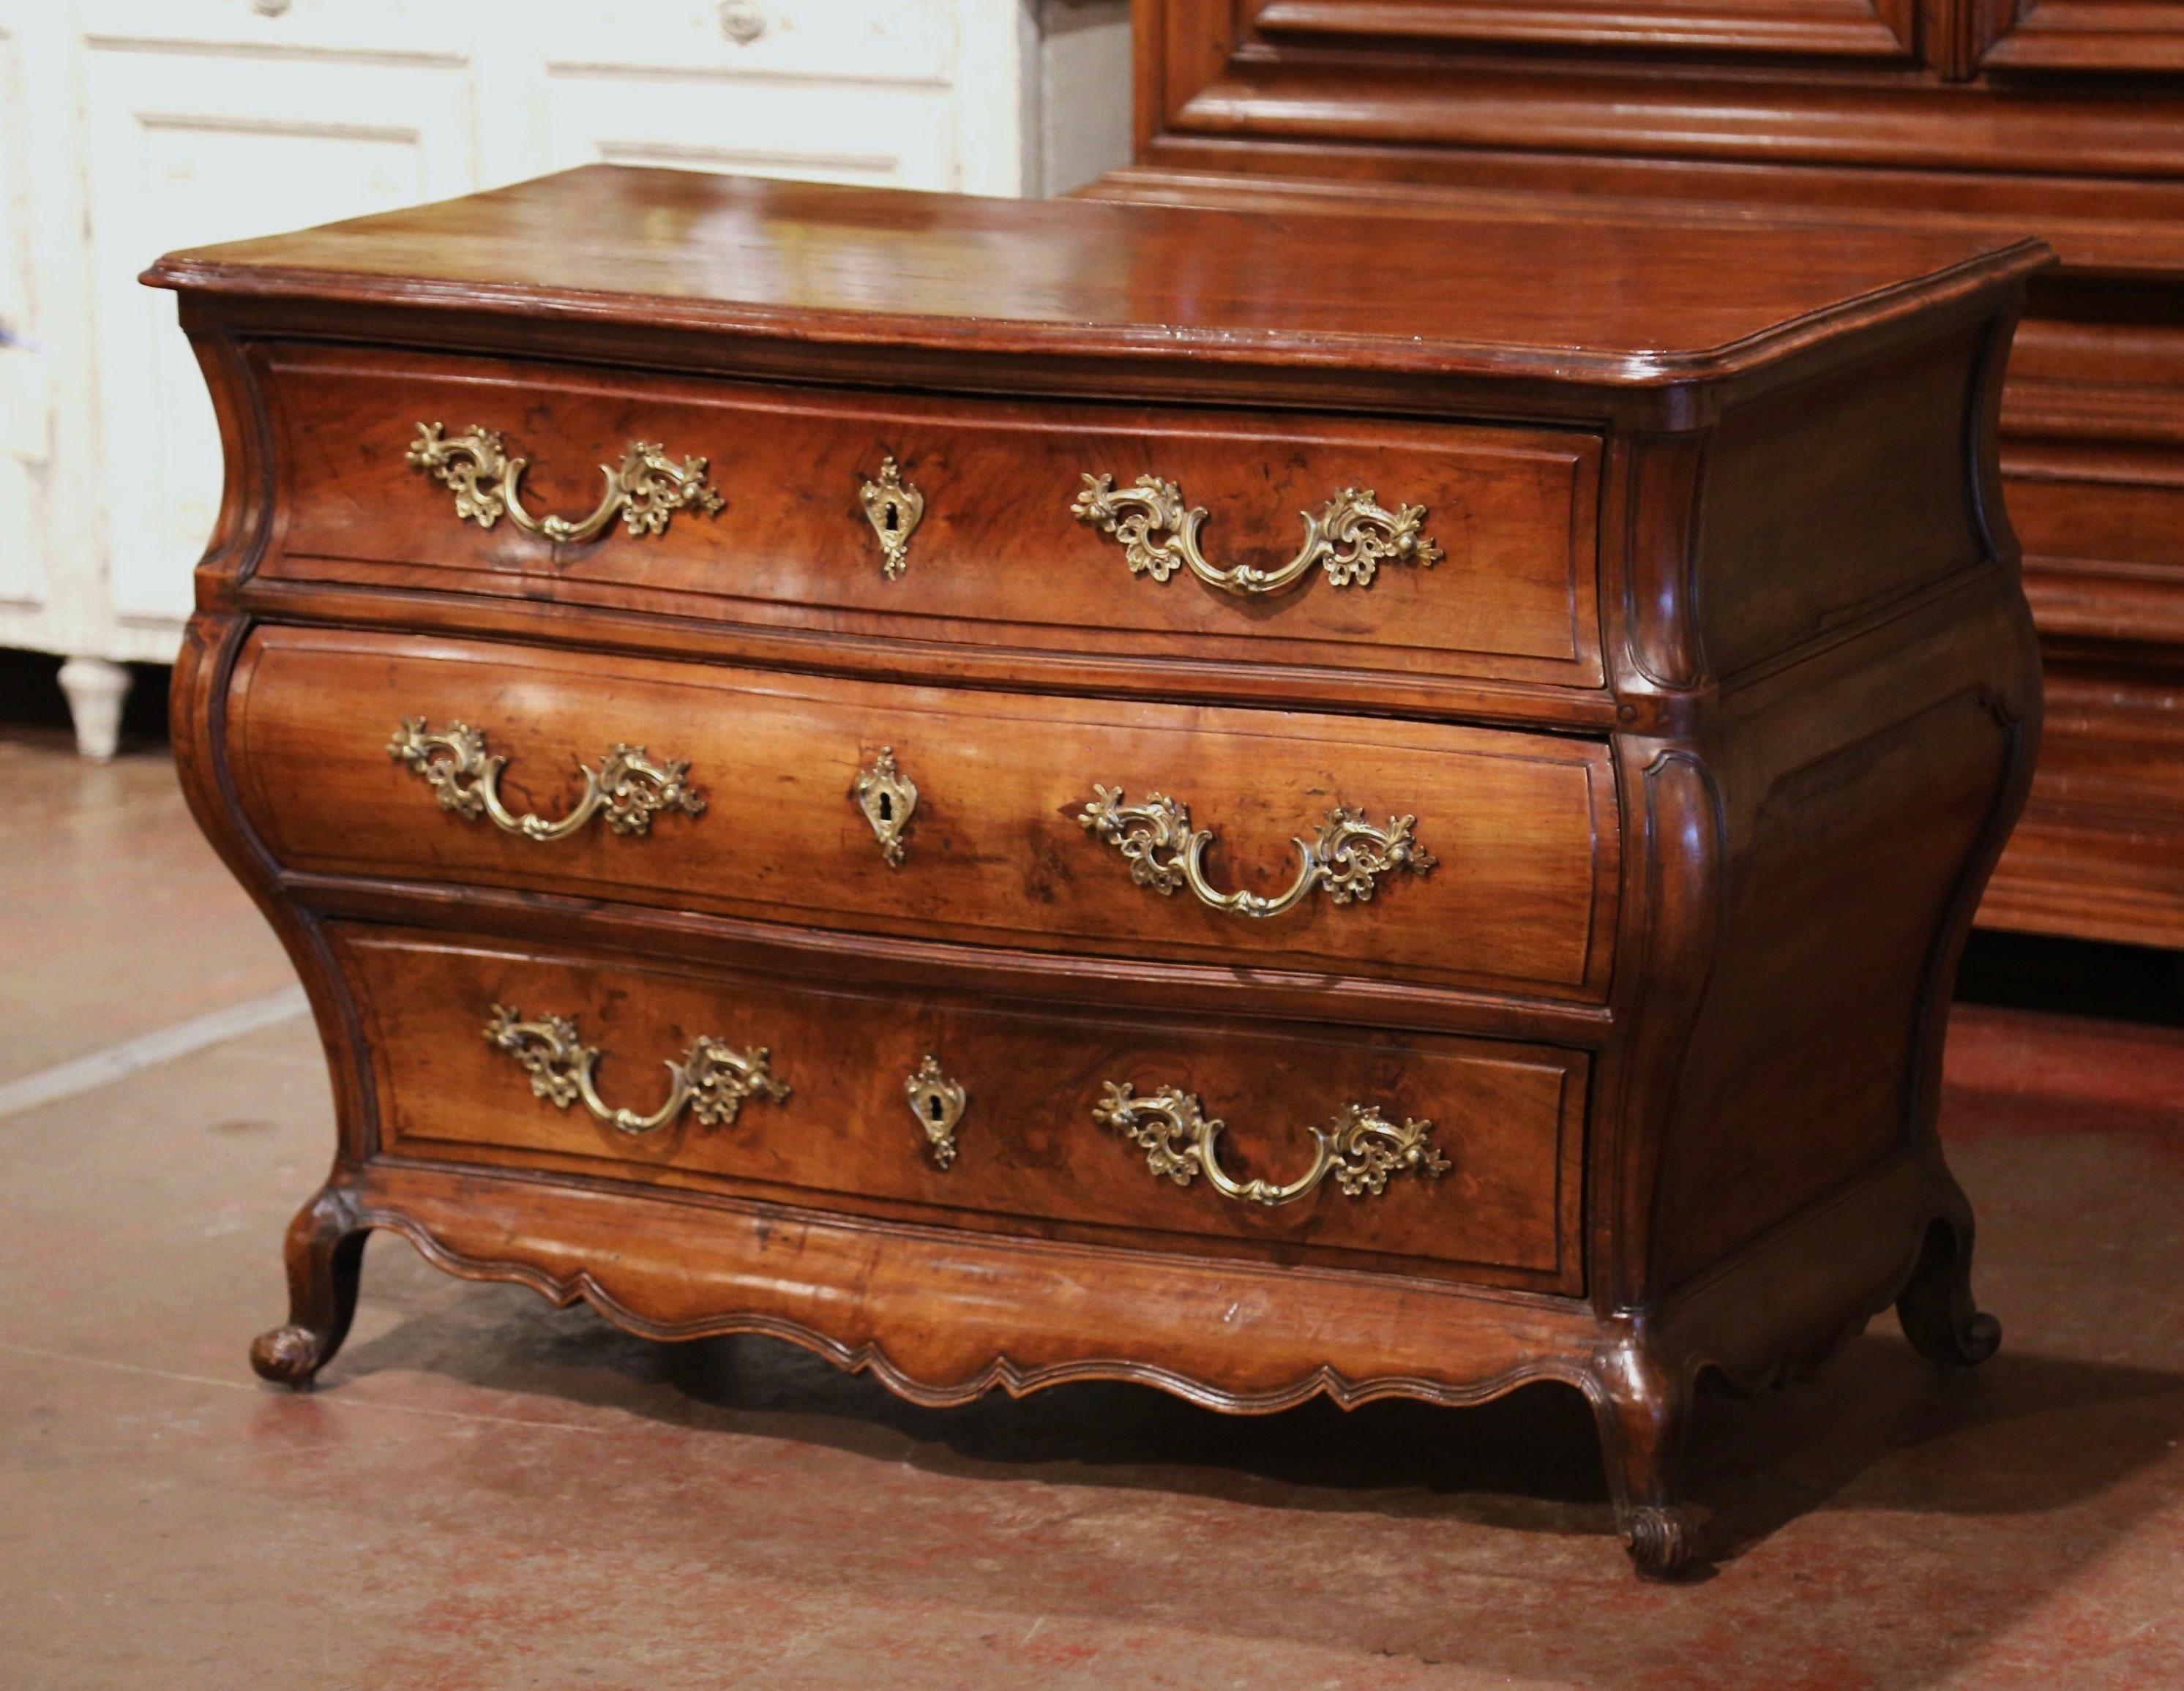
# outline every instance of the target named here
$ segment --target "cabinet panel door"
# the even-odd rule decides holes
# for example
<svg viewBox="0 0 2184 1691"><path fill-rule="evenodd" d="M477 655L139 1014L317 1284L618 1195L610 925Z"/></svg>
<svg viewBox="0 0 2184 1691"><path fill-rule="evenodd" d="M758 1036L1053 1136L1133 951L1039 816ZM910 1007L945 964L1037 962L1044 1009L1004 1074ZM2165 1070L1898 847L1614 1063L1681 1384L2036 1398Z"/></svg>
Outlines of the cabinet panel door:
<svg viewBox="0 0 2184 1691"><path fill-rule="evenodd" d="M939 189L957 188L954 108L946 86L833 85L781 78L697 77L629 68L549 64L541 104L546 123L545 169L558 170L597 162L728 172L849 184Z"/></svg>
<svg viewBox="0 0 2184 1691"><path fill-rule="evenodd" d="M304 52L428 57L448 51L451 19L444 0L76 0L81 31L93 45L170 45L194 50L219 46L276 54Z"/></svg>
<svg viewBox="0 0 2184 1691"><path fill-rule="evenodd" d="M36 609L45 598L43 559L37 521L43 500L42 470L47 460L50 420L46 358L31 320L30 236L31 188L24 80L27 69L22 40L0 15L0 616Z"/></svg>
<svg viewBox="0 0 2184 1691"><path fill-rule="evenodd" d="M1246 0L1253 28L1272 38L1346 37L1384 42L1533 42L1585 47L1758 53L1886 60L1909 59L1916 45L1916 0Z"/></svg>
<svg viewBox="0 0 2184 1691"><path fill-rule="evenodd" d="M2020 71L2142 73L2184 70L2184 0L1963 0L1978 68Z"/></svg>
<svg viewBox="0 0 2184 1691"><path fill-rule="evenodd" d="M963 187L954 78L959 67L957 8L939 0L595 0L592 5L545 9L532 36L540 80L532 106L538 169L560 169L597 162L702 170L853 184L940 189Z"/></svg>
<svg viewBox="0 0 2184 1691"><path fill-rule="evenodd" d="M454 196L475 186L469 67L461 57L351 60L325 53L180 52L100 38L86 51L85 104L102 423L98 482L113 607L125 623L177 624L192 606L192 567L212 530L222 482L216 428L201 376L176 325L174 295L139 286L136 274L161 253Z"/></svg>
<svg viewBox="0 0 2184 1691"><path fill-rule="evenodd" d="M693 77L738 75L796 77L834 81L945 84L952 76L957 8L943 0L589 0L588 4L540 8L528 26L528 35L550 64L608 70L649 69Z"/></svg>

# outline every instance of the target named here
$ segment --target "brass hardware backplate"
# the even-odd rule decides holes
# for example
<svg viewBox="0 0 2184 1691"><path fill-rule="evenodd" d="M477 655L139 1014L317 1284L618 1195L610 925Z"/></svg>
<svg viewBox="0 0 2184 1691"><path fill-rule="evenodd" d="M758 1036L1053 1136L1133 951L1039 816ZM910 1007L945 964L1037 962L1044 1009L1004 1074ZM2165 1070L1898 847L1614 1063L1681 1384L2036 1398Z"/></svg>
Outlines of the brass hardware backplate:
<svg viewBox="0 0 2184 1691"><path fill-rule="evenodd" d="M568 837L603 810L613 832L627 835L647 835L655 815L663 810L699 815L706 806L703 797L688 785L688 761L652 759L643 748L618 743L610 748L598 769L579 764L586 787L571 812L556 820L510 812L499 794L499 779L509 759L488 752L484 733L459 721L433 731L424 717L403 719L387 748L392 757L407 765L437 791L441 807L466 819L489 818L499 829L542 843Z"/></svg>
<svg viewBox="0 0 2184 1691"><path fill-rule="evenodd" d="M599 465L605 484L601 503L588 515L575 520L552 515L536 519L521 504L520 483L529 460L507 455L500 434L476 424L458 436L445 438L440 422L418 423L418 433L407 454L409 464L430 474L453 491L458 520L471 520L490 530L504 513L518 529L557 543L578 544L594 539L619 516L632 538L663 533L675 511L691 509L711 515L722 509L724 501L705 480L708 460L688 456L677 464L656 442L632 442L620 466Z"/></svg>
<svg viewBox="0 0 2184 1691"><path fill-rule="evenodd" d="M1393 871L1426 874L1438 861L1415 842L1415 815L1392 816L1384 828L1365 822L1362 811L1342 805L1331 809L1314 839L1294 838L1301 859L1296 876L1286 892L1270 898L1243 889L1223 893L1209 884L1202 862L1215 831L1193 829L1187 804L1156 792L1138 804L1125 804L1123 789L1097 785L1078 820L1091 834L1114 847L1130 865L1134 881L1166 896L1184 885L1208 907L1258 919L1283 914L1323 884L1335 904L1367 901L1373 896L1378 875Z"/></svg>
<svg viewBox="0 0 2184 1691"><path fill-rule="evenodd" d="M862 508L883 550L883 576L890 581L900 577L907 568L909 543L926 510L923 493L902 479L894 457L884 457L878 477L863 481L860 494Z"/></svg>
<svg viewBox="0 0 2184 1691"><path fill-rule="evenodd" d="M1342 488L1316 513L1302 513L1307 528L1303 546L1290 561L1270 571L1241 565L1223 568L1206 559L1197 537L1208 514L1204 508L1185 505L1178 484L1152 475L1140 476L1132 487L1117 490L1109 475L1085 474L1071 515L1113 536L1123 544L1129 570L1165 584L1179 566L1208 585L1242 596L1280 592L1297 584L1318 564L1334 587L1369 587L1383 561L1432 566L1446 555L1420 529L1427 511L1424 506L1381 507L1373 491Z"/></svg>
<svg viewBox="0 0 2184 1691"><path fill-rule="evenodd" d="M483 1033L488 1043L513 1057L530 1075L533 1093L565 1110L579 1100L600 1121L632 1136L651 1132L671 1122L686 1106L706 1126L733 1124L745 1099L752 1097L784 1102L791 1090L771 1074L766 1047L736 1050L717 1037L696 1038L681 1060L666 1062L671 1084L667 1099L649 1115L606 1104L595 1087L594 1071L601 1050L583 1042L574 1020L554 1015L526 1021L518 1009L495 1004Z"/></svg>
<svg viewBox="0 0 2184 1691"><path fill-rule="evenodd" d="M967 1095L964 1087L944 1075L936 1057L929 1054L924 1056L918 1069L904 1081L907 1104L924 1131L931 1159L943 1171L950 1167L956 1157L954 1132L967 1107Z"/></svg>
<svg viewBox="0 0 2184 1691"><path fill-rule="evenodd" d="M883 747L872 763L861 771L853 785L851 797L873 831L885 862L891 867L900 867L907 850L905 835L918 802L918 788L900 769L891 747Z"/></svg>
<svg viewBox="0 0 2184 1691"><path fill-rule="evenodd" d="M1259 1178L1239 1182L1221 1167L1216 1153L1223 1121L1206 1116L1197 1095L1168 1086L1140 1099L1129 1083L1108 1082L1092 1113L1095 1121L1116 1130L1145 1150L1150 1172L1185 1188L1201 1172L1222 1197L1270 1208L1296 1202L1311 1194L1331 1172L1340 1190L1352 1199L1383 1193L1391 1176L1410 1171L1436 1179L1451 1166L1431 1143L1431 1122L1407 1118L1398 1126L1374 1108L1354 1103L1342 1106L1330 1126L1307 1128L1316 1145L1313 1163L1299 1178L1279 1187Z"/></svg>

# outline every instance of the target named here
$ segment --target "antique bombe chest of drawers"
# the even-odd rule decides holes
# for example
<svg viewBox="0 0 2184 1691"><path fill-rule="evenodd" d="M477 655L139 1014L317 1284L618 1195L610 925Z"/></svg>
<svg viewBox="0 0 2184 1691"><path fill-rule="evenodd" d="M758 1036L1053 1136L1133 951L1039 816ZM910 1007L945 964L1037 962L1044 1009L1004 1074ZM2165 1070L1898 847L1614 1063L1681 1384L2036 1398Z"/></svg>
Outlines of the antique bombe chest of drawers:
<svg viewBox="0 0 2184 1691"><path fill-rule="evenodd" d="M1709 1371L1748 1388L1814 1365L1892 1301L1914 1344L1944 1365L1979 1361L1999 1332L1970 1299L1970 1215L1933 1134L1944 1016L1958 947L2022 798L2039 723L2036 657L1995 475L1996 403L2022 286L2045 250L1873 231L1290 217L1087 203L1012 203L598 167L417 210L168 258L147 279L177 291L224 431L227 490L175 691L178 755L198 818L281 932L308 987L332 1068L341 1127L332 1175L288 1234L291 1315L252 1352L268 1379L307 1383L344 1337L368 1231L393 1230L454 1274L513 1280L662 1340L744 1330L788 1338L928 1405L1098 1377L1149 1382L1230 1411L1405 1394L1456 1406L1552 1378L1593 1403L1618 1515L1641 1570L1673 1570L1691 1552L1675 1469L1694 1388Z"/></svg>

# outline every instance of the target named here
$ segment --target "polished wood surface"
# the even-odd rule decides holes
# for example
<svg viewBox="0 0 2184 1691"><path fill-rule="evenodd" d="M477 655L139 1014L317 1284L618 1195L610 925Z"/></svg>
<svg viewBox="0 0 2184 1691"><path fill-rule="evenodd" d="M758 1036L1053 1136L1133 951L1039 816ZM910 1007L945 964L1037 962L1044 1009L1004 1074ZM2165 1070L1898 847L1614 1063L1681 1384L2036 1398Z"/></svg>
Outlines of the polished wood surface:
<svg viewBox="0 0 2184 1691"><path fill-rule="evenodd" d="M1999 868L1981 920L1994 926L2184 948L2184 744L2159 726L2184 678L2184 9L2166 2L2128 6L1748 0L1643 8L1587 0L1510 6L1435 0L1137 0L1137 164L1089 191L1111 200L1301 215L1492 218L1554 227L1613 218L1680 246L1693 227L1858 225L1998 238L2035 231L2059 250L2064 267L2035 286L2014 360L2001 453L2053 689L2075 702L2053 720L2025 826Z"/></svg>
<svg viewBox="0 0 2184 1691"><path fill-rule="evenodd" d="M536 362L415 358L304 345L269 347L259 372L292 472L280 579L476 592L725 620L771 628L1111 654L1123 636L1131 655L1384 670L1597 687L1602 680L1596 600L1598 439L1576 431L1398 426L1362 419L969 401L891 394L878 400L783 387L586 376ZM1318 569L1290 591L1262 598L1233 596L1180 574L1166 583L1130 572L1117 542L1070 514L1087 474L1110 476L1119 487L1156 474L1208 512L1203 545L1223 563L1276 569L1300 550L1304 518L1348 487L1424 509L1424 531L1446 554L1429 569L1391 560L1367 586L1336 588ZM498 426L531 461L523 496L543 510L587 510L598 497L598 469L640 437L704 457L723 510L677 518L644 546L558 548L504 521L490 530L454 520L449 492L404 463L420 421ZM927 502L899 576L887 577L858 491L890 455Z"/></svg>
<svg viewBox="0 0 2184 1691"><path fill-rule="evenodd" d="M907 1014L894 993L816 991L793 980L617 963L543 946L515 948L427 932L342 927L332 936L366 1024L388 1154L532 1169L1006 1233L1227 1254L1262 1261L1423 1271L1420 1258L1465 1281L1573 1293L1581 1284L1579 1215L1586 1063L1584 1054L1538 1045L1329 1027L1312 1036L1220 1018L1040 1012L936 998ZM1149 1171L1145 1153L1091 1114L1109 1081L1131 1083L1140 1096L1182 1083L1224 1123L1219 1156L1237 1177L1294 1178L1312 1160L1311 1132L1353 1102L1431 1123L1433 1143L1452 1166L1439 1178L1392 1177L1384 1193L1266 1208L1220 1197L1202 1177L1183 1188ZM482 1037L481 1004L578 1015L585 1040L603 1049L598 1084L609 1100L649 1111L662 1092L660 1065L702 1035L769 1049L771 1072L791 1089L780 1103L746 1102L733 1125L710 1128L688 1116L639 1138L535 1098L521 1070ZM903 1087L927 1053L969 1093L950 1166L935 1166Z"/></svg>
<svg viewBox="0 0 2184 1691"><path fill-rule="evenodd" d="M968 943L1466 987L1522 995L1602 999L1609 977L1618 861L1615 795L1607 750L1596 743L1474 729L1295 714L1185 709L760 674L485 643L270 628L252 639L235 670L228 714L244 811L281 863L302 872L563 892L777 922ZM1182 798L1195 826L1217 832L1206 862L1217 885L1276 896L1296 877L1295 836L1312 837L1337 804L1376 820L1414 814L1419 842L1442 865L1426 874L1385 873L1368 898L1338 905L1322 890L1283 915L1257 921L1135 883L1128 863L1078 823L1095 784ZM568 839L538 843L444 810L425 781L387 754L388 738L405 718L480 728L509 765L501 784L512 809L559 817L581 791L571 771L622 742L687 762L705 814L662 816L641 839L595 823ZM889 865L850 792L884 745L919 790L900 865Z"/></svg>
<svg viewBox="0 0 2184 1691"><path fill-rule="evenodd" d="M290 1228L291 1316L253 1351L267 1378L306 1384L346 1332L365 1231L399 1232L451 1272L514 1280L660 1338L749 1330L788 1338L926 1403L1090 1377L1141 1380L1231 1410L1399 1393L1464 1405L1544 1378L1587 1394L1631 1552L1653 1574L1701 1555L1676 1466L1702 1374L1752 1389L1813 1365L1890 1302L1936 1363L1977 1362L1997 1336L1970 1300L1971 1219L1931 1132L1954 960L2029 781L2042 701L1997 456L2004 356L2038 248L1736 231L1684 246L1621 223L1523 250L1518 220L1357 225L1464 251L1487 298L1440 291L1416 343L1399 312L1425 273L1340 272L1384 314L1350 336L1310 220L934 202L582 172L460 207L167 264L221 420L231 475L176 693L178 754L194 811L296 958L329 1049L342 1129L332 1174ZM1055 513L1073 476L1184 474L1224 556L1280 559L1318 481L1358 475L1468 524L1441 565L1255 601L1133 576L1112 539ZM713 459L727 509L575 545L459 524L449 491L402 462L404 432L429 420L501 428L538 464L539 508L582 509L625 432ZM1215 883L1272 893L1295 872L1295 837L1336 804L1410 815L1436 867L1255 921L1157 893L1074 820L1094 781L1187 801ZM1167 1178L1090 1108L1108 1081L1198 1096L1232 1172L1283 1183L1346 1104L1435 1123L1451 1167L1263 1207ZM483 729L511 804L560 815L615 742L690 762L705 809L542 842L447 809L387 737L414 716ZM789 1096L625 1132L486 1038L496 1007L570 1019L612 1106L650 1112L701 1037L766 1052ZM892 453L926 490L932 533L888 582L846 479ZM976 272L950 304L1099 303L1106 320L1070 322L850 309L892 266L908 298ZM888 867L851 785L883 746L920 788L901 866ZM904 1082L927 1054L967 1091L951 1169L932 1164ZM1745 338L1669 363L1624 331L1735 320ZM1539 259L1592 253L1603 285L1537 312ZM443 231L494 229L516 286L458 281L487 248ZM547 232L582 225L629 263L617 281ZM1105 463L1122 441L1182 466ZM1173 356L1145 355L1173 307Z"/></svg>
<svg viewBox="0 0 2184 1691"><path fill-rule="evenodd" d="M1599 44L1613 42L1657 50L1676 47L1896 60L1910 57L1915 36L1917 8L1911 0L1678 0L1668 5L1634 6L1630 0L1548 0L1548 3L1510 4L1505 0L1262 0L1252 19L1257 29L1301 36L1338 36L1374 40Z"/></svg>
<svg viewBox="0 0 2184 1691"><path fill-rule="evenodd" d="M798 341L1093 353L1155 353L1167 359L1336 362L1350 367L1542 377L1642 387L1769 362L1838 327L1885 320L1934 292L1975 287L2039 264L2036 249L1961 236L1841 231L1824 242L1786 231L1700 229L1674 244L1615 222L1559 227L1479 218L1455 242L1441 225L1396 229L1377 220L1314 228L1307 253L1279 221L1218 212L1025 203L594 165L487 193L281 236L198 249L161 260L147 280L216 294L341 300L582 322L619 320ZM1583 290L1541 289L1540 275L1584 275Z"/></svg>

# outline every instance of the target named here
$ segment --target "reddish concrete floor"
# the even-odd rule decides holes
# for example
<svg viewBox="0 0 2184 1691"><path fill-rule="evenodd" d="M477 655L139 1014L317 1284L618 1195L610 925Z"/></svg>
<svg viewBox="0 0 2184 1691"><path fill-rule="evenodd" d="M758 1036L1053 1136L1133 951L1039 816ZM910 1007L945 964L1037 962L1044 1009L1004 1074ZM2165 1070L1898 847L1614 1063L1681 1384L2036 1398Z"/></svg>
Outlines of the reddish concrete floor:
<svg viewBox="0 0 2184 1691"><path fill-rule="evenodd" d="M0 1084L295 982L281 947L190 820L169 759L161 754L135 754L103 765L76 759L66 732L0 734L0 787L10 798L0 810Z"/></svg>
<svg viewBox="0 0 2184 1691"><path fill-rule="evenodd" d="M0 1688L500 1691L504 1688L1197 1688L2175 1687L2184 1683L2184 1041L1985 1011L1961 1019L1946 1113L1953 1158L1982 1215L1981 1292L2008 1327L2003 1354L1972 1377L1937 1382L1883 1317L1814 1384L1707 1406L1691 1477L1719 1571L1683 1588L1639 1585L1613 1539L1589 1419L1574 1397L1543 1388L1466 1414L1395 1404L1228 1420L1139 1388L1084 1387L949 1412L918 1411L777 1341L653 1346L516 1289L453 1282L390 1239L370 1247L358 1330L317 1393L298 1398L257 1385L242 1359L248 1338L280 1316L279 1231L322 1171L332 1136L326 1083L309 1026L288 1022L0 1121ZM110 772L153 820L93 827L74 808L108 803L55 748L17 748L56 825L11 835L0 868L0 987L10 1004L66 1004L78 1034L138 1032L145 996L191 1013L259 989L266 943L247 905L210 884L153 759Z"/></svg>

